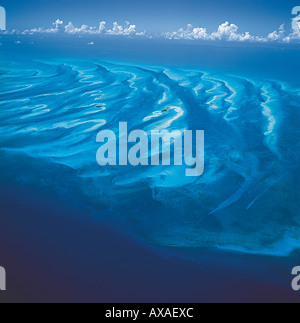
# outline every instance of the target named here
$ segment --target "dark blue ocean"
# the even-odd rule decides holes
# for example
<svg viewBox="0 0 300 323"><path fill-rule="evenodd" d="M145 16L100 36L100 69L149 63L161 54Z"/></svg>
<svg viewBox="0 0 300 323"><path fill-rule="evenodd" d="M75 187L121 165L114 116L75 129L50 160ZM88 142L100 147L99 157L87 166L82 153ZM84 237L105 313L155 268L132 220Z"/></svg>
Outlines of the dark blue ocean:
<svg viewBox="0 0 300 323"><path fill-rule="evenodd" d="M300 190L300 110L299 45L176 41L109 38L105 39L43 36L3 36L0 49L0 159L1 207L4 221L6 250L3 257L11 264L16 276L23 273L12 265L19 262L14 257L17 241L29 253L27 266L44 271L54 281L57 273L42 265L41 259L47 258L49 263L66 273L66 281L73 282L66 272L74 268L71 275L85 291L86 299L109 301L168 301L299 300L299 295L291 290L291 269L300 263L300 214L299 210ZM113 166L101 167L96 163L97 133L107 128L118 133L119 122L128 121L129 130L205 130L205 172L198 178L185 176L185 166ZM104 276L110 287L93 287ZM26 275L33 284L40 279L30 272ZM163 284L167 276L170 280L169 289ZM68 300L72 298L67 289L63 292ZM33 287L32 300L39 293ZM151 284L158 286L149 292Z"/></svg>

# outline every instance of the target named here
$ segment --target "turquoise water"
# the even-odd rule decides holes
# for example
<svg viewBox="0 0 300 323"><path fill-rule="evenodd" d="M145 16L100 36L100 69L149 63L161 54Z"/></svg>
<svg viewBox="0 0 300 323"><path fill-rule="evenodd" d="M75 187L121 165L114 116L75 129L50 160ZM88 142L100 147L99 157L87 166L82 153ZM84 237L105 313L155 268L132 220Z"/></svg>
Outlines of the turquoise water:
<svg viewBox="0 0 300 323"><path fill-rule="evenodd" d="M40 187L49 187L68 203L77 203L86 207L93 221L101 219L120 224L138 238L159 246L180 247L209 247L258 254L285 256L300 246L300 216L299 209L300 189L299 152L300 90L294 77L274 77L273 73L263 75L259 69L246 73L237 64L235 69L209 68L172 63L164 65L136 60L107 59L106 54L98 58L95 51L91 57L58 58L40 55L19 59L15 56L10 59L3 57L0 68L0 147L1 181ZM109 129L117 132L121 121L128 121L129 130L140 129L147 131L158 129L175 130L205 130L205 173L199 178L185 177L185 166L172 166L124 167L120 166L100 167L95 160L98 147L96 136L100 130ZM244 57L244 64L251 57Z"/></svg>

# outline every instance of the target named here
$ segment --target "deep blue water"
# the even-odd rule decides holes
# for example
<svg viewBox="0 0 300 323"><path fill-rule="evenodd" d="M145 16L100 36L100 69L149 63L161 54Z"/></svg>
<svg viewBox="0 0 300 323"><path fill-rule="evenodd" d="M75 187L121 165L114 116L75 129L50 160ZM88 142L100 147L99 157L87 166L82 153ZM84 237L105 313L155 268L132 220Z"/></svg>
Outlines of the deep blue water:
<svg viewBox="0 0 300 323"><path fill-rule="evenodd" d="M174 42L153 40L96 40L94 46L87 45L92 39L20 39L21 43L2 37L0 75L0 162L1 168L0 179L4 187L10 183L28 189L49 191L67 205L84 208L89 222L105 221L115 227L121 227L128 234L152 246L176 248L206 248L240 252L246 254L287 257L300 246L300 215L299 211L300 189L299 167L300 155L299 135L300 113L299 47L288 45L270 45ZM100 167L96 161L96 153L99 146L96 142L97 132L106 128L116 132L120 121L127 121L130 129L141 129L148 131L156 129L177 130L205 130L205 172L200 178L184 177L185 166L113 167ZM192 258L201 259L201 255L195 252ZM160 112L170 106L167 112Z"/></svg>

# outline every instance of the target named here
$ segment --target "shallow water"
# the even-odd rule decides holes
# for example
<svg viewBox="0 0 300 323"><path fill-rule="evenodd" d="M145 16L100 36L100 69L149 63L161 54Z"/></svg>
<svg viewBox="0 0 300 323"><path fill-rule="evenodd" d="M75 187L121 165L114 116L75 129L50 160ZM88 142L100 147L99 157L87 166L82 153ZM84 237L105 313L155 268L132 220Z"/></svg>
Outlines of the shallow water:
<svg viewBox="0 0 300 323"><path fill-rule="evenodd" d="M300 215L298 206L300 197L299 176L299 87L285 78L277 79L248 76L235 70L230 72L174 66L114 61L101 58L46 58L41 56L29 59L3 58L0 70L0 158L1 168L7 170L0 174L2 182L12 181L22 186L28 184L38 187L51 187L67 202L73 201L88 208L94 220L103 219L124 225L127 230L143 240L160 246L183 247L211 247L257 254L285 256L300 246ZM96 161L96 152L100 145L95 142L98 131L108 129L118 132L118 126L120 121L128 121L129 130L142 129L148 132L155 129L178 130L205 130L205 173L199 178L185 177L185 166L111 167L100 167Z"/></svg>

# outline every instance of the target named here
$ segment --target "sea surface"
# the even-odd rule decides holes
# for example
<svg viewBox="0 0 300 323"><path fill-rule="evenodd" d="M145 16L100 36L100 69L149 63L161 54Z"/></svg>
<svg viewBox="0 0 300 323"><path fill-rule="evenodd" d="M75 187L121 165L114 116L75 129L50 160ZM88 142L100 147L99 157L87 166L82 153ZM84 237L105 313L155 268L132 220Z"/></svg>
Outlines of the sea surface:
<svg viewBox="0 0 300 323"><path fill-rule="evenodd" d="M80 215L74 214L74 219L96 224L103 222L133 238L136 243L153 247L158 254L167 247L168 252L178 251L178 257L202 261L202 250L210 251L216 259L215 251L233 252L244 256L271 256L280 259L295 257L295 253L300 246L300 214L299 210L300 190L300 106L299 47L290 45L218 44L151 40L96 40L93 46L90 39L29 39L27 35L17 39L1 38L0 66L0 179L3 192L12 185L26 191L41 191L71 207L84 210ZM139 129L149 132L153 130L205 130L205 172L198 178L185 176L185 166L98 166L95 157L100 144L96 142L97 132L106 129L113 130L117 135L119 122L128 122L129 131ZM232 260L227 266L239 266Z"/></svg>

